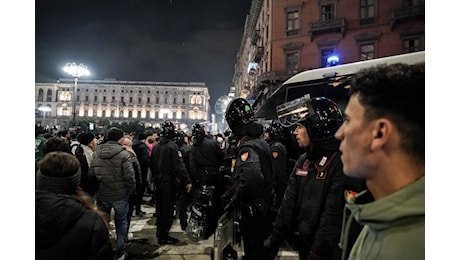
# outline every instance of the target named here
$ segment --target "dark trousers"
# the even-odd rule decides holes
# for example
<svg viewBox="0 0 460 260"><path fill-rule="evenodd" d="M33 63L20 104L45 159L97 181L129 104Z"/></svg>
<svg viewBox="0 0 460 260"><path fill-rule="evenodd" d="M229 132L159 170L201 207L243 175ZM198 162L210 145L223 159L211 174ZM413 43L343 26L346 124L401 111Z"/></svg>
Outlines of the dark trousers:
<svg viewBox="0 0 460 260"><path fill-rule="evenodd" d="M180 221L181 228L184 230L186 227L188 223L188 219L187 210L188 206L191 204L192 200L191 193L187 193L186 189L182 189L177 193L179 194L177 204L177 209L176 207L178 217Z"/></svg>
<svg viewBox="0 0 460 260"><path fill-rule="evenodd" d="M249 260L270 259L270 250L267 250L263 245L263 241L271 234L272 226L272 218L263 215L258 212L254 212L254 216L244 216L241 224L241 228L242 236L244 247L244 255L243 260Z"/></svg>
<svg viewBox="0 0 460 260"><path fill-rule="evenodd" d="M127 216L128 226L128 230L129 230L131 218L134 211L134 210L136 203L136 195L132 194L128 196L130 197L129 198L128 201L129 203Z"/></svg>
<svg viewBox="0 0 460 260"><path fill-rule="evenodd" d="M161 183L161 182L157 184L155 193L156 199L157 226L157 237L160 239L166 239L169 235L169 231L172 225L173 220L174 216L174 210L176 194L175 190L171 184Z"/></svg>
<svg viewBox="0 0 460 260"><path fill-rule="evenodd" d="M144 189L142 185L138 185L138 190L137 188L136 194L134 200L135 206L135 210L136 214L140 214L141 212L141 207L143 199L144 191Z"/></svg>

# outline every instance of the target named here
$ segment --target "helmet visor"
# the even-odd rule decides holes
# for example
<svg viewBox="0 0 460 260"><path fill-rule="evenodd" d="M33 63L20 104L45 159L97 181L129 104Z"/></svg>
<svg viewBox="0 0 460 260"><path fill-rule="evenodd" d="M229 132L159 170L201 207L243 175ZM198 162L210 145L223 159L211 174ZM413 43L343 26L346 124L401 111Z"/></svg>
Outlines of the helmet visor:
<svg viewBox="0 0 460 260"><path fill-rule="evenodd" d="M312 110L310 95L306 94L305 96L301 97L285 103L278 105L276 108L277 115L281 125L285 127L290 127L308 118L308 117Z"/></svg>

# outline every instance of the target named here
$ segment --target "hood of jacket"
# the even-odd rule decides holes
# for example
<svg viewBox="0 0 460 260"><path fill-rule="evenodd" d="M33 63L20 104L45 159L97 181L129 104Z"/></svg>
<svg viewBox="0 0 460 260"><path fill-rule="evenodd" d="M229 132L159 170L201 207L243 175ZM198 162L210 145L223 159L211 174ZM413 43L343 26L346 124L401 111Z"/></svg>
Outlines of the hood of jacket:
<svg viewBox="0 0 460 260"><path fill-rule="evenodd" d="M423 215L425 215L425 178L423 175L415 182L386 197L379 200L364 204L360 204L360 195L349 201L346 206L352 213L358 223L365 225L372 229L379 230L385 229L394 225L396 222L403 221L408 218Z"/></svg>
<svg viewBox="0 0 460 260"><path fill-rule="evenodd" d="M80 201L68 195L58 194L36 190L35 208L35 226L36 240L35 238L36 248L45 248L56 243L56 241L60 239L73 228L76 223L85 212L85 208Z"/></svg>
<svg viewBox="0 0 460 260"><path fill-rule="evenodd" d="M346 247L348 243L348 234L352 218L353 218L360 224L368 228L377 232L397 226L401 223L409 221L412 219L417 219L425 216L425 176L419 177L419 179L396 192L384 198L374 201L370 192L366 190L353 197L348 199L345 206L341 240L340 244L342 248ZM347 209L351 213L347 215Z"/></svg>
<svg viewBox="0 0 460 260"><path fill-rule="evenodd" d="M113 141L107 141L106 143L98 145L96 148L96 153L98 153L99 157L103 159L110 159L114 157L114 156L118 154L123 150L125 150L125 149L122 145L117 142Z"/></svg>

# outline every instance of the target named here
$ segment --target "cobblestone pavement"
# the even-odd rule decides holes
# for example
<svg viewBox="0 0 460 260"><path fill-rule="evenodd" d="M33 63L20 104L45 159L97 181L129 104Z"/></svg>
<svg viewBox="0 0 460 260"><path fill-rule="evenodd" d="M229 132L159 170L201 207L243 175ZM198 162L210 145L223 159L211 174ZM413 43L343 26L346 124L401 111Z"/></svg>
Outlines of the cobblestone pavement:
<svg viewBox="0 0 460 260"><path fill-rule="evenodd" d="M142 217L132 217L129 232L133 233L133 237L127 242L126 247L129 256L129 260L154 259L163 260L171 260L182 259L189 260L214 259L214 235L211 235L208 240L194 241L189 239L184 231L181 230L179 220L175 219L170 230L170 235L175 238L179 239L179 243L175 245L159 245L156 236L156 228L155 223L156 219L153 215L156 209L148 205L142 205L142 210L148 214ZM298 254L286 245L279 252L279 260L291 260L298 259ZM241 259L240 252L239 259Z"/></svg>

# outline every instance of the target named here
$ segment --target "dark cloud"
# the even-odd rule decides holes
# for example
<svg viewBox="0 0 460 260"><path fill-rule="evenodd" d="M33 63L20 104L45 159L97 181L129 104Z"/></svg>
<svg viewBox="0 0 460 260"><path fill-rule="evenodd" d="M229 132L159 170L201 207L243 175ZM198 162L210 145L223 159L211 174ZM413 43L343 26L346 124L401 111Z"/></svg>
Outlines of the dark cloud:
<svg viewBox="0 0 460 260"><path fill-rule="evenodd" d="M236 55L241 42L245 20L250 8L251 0L218 1L214 0L124 0L103 1L67 0L45 0L36 2L35 82L53 82L59 78L68 77L61 69L68 62L84 63L91 71L90 79L116 78L122 80L168 81L190 81L205 82L211 92L211 108L219 96L226 94L232 83Z"/></svg>

